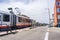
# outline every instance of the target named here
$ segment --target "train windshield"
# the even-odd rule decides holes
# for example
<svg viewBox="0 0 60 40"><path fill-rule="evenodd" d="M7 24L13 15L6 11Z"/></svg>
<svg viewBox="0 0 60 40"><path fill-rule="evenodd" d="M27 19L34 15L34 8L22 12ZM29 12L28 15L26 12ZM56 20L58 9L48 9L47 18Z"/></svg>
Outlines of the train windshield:
<svg viewBox="0 0 60 40"><path fill-rule="evenodd" d="M6 14L3 14L3 21L5 22L9 22L10 18L10 16Z"/></svg>

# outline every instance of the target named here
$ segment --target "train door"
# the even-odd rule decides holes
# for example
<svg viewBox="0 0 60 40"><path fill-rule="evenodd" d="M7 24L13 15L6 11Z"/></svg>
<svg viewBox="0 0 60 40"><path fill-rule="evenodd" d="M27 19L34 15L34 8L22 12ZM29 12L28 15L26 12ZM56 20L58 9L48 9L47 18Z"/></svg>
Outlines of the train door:
<svg viewBox="0 0 60 40"><path fill-rule="evenodd" d="M11 27L12 25L11 29L16 29L16 15L12 14L11 17Z"/></svg>
<svg viewBox="0 0 60 40"><path fill-rule="evenodd" d="M13 14L11 19L12 21L11 20L12 25L11 29L16 29L16 15Z"/></svg>
<svg viewBox="0 0 60 40"><path fill-rule="evenodd" d="M2 24L2 14L0 14L0 27Z"/></svg>
<svg viewBox="0 0 60 40"><path fill-rule="evenodd" d="M13 26L16 26L16 15L13 15Z"/></svg>

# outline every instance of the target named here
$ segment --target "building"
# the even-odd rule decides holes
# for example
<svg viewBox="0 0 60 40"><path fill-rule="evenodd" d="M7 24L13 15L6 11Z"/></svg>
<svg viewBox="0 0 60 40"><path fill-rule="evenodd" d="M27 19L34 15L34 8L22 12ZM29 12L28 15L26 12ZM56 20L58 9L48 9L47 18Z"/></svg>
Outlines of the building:
<svg viewBox="0 0 60 40"><path fill-rule="evenodd" d="M55 27L59 26L60 28L60 0L55 0L54 11L54 25Z"/></svg>

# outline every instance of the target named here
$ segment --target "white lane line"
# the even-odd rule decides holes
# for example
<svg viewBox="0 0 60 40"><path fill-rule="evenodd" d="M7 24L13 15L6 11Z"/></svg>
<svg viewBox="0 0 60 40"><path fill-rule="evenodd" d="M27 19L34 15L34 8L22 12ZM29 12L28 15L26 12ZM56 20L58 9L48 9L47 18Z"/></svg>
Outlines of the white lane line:
<svg viewBox="0 0 60 40"><path fill-rule="evenodd" d="M46 32L44 40L48 40L49 32Z"/></svg>
<svg viewBox="0 0 60 40"><path fill-rule="evenodd" d="M1 39L0 38L0 40L1 40Z"/></svg>

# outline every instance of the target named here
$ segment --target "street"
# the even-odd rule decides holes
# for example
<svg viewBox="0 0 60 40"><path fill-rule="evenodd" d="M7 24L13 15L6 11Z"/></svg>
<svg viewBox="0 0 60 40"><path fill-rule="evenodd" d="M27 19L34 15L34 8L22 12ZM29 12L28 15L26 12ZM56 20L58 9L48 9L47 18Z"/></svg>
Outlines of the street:
<svg viewBox="0 0 60 40"><path fill-rule="evenodd" d="M10 34L2 36L0 36L0 40L60 40L60 32L59 31L60 29L56 28L57 29L53 28L49 28L46 26L42 27L38 27L33 29L27 29L22 31L18 30L17 29L18 32L14 34Z"/></svg>

